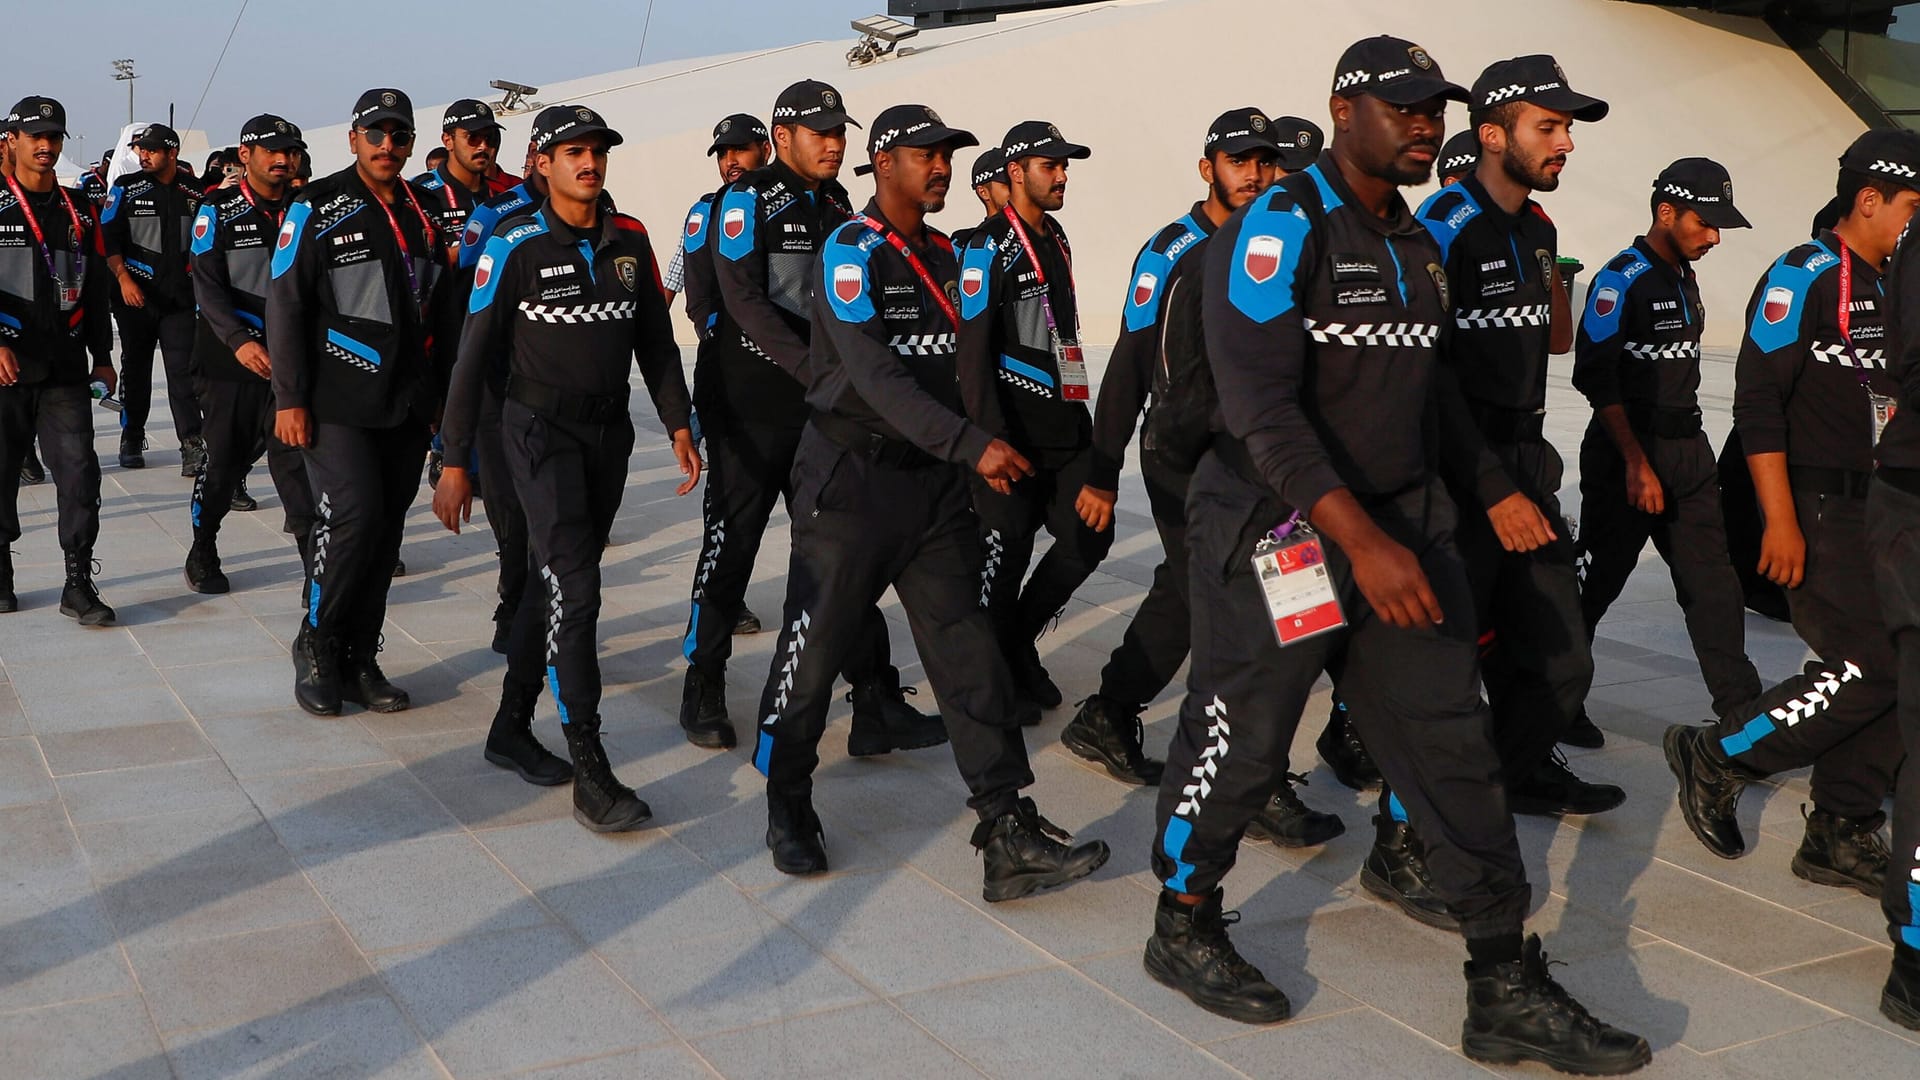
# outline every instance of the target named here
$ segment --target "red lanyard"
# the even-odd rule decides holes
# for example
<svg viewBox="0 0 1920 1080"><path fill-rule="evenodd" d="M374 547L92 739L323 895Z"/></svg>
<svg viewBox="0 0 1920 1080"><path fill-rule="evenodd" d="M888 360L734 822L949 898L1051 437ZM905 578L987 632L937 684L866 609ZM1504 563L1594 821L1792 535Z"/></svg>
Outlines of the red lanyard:
<svg viewBox="0 0 1920 1080"><path fill-rule="evenodd" d="M13 176L7 176L7 184L16 199L38 245L43 261L56 289L62 289L63 285L41 226L33 212L25 194ZM83 229L80 218L70 198L63 189L56 185L55 189L60 195L71 218L74 231L74 277L77 282L83 277L85 264Z"/></svg>
<svg viewBox="0 0 1920 1080"><path fill-rule="evenodd" d="M256 197L244 179L240 186L243 196L252 208L257 209L259 205ZM287 211L284 201L278 214L273 216L276 232L283 223Z"/></svg>
<svg viewBox="0 0 1920 1080"><path fill-rule="evenodd" d="M955 329L959 328L960 322L957 311L943 289L934 279L923 263L899 235L882 222L863 213L857 217L865 225L880 235L904 258Z"/></svg>
<svg viewBox="0 0 1920 1080"><path fill-rule="evenodd" d="M1042 263L1037 250L1032 243L1021 219L1010 205L1002 210L1034 268L1035 277L1043 289L1040 297L1044 317L1049 330L1058 345L1066 345L1066 336L1058 325L1052 306ZM1054 238L1069 269L1069 289L1074 289L1071 270L1071 257L1056 231ZM1076 324L1074 340L1077 344L1079 328Z"/></svg>
<svg viewBox="0 0 1920 1080"><path fill-rule="evenodd" d="M1871 379L1864 363L1857 354L1850 337L1850 315L1852 292L1851 255L1845 241L1836 234L1835 238L1839 247L1838 256L1840 261L1839 278L1839 295L1837 323L1842 346L1854 363L1858 380L1862 386L1870 388Z"/></svg>
<svg viewBox="0 0 1920 1080"><path fill-rule="evenodd" d="M376 196L373 201L381 208L388 221L394 237L403 257L403 262L415 302L419 303L423 300L417 274L414 268L409 246L390 207ZM434 231L428 218L403 181L397 183L419 218L423 229L423 240L430 249L433 242Z"/></svg>

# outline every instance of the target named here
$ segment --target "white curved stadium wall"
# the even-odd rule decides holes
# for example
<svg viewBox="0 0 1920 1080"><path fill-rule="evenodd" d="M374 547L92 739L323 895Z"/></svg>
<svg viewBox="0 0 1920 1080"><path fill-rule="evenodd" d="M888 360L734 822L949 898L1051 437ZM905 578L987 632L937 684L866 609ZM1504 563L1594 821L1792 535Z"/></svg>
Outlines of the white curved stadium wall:
<svg viewBox="0 0 1920 1080"><path fill-rule="evenodd" d="M1560 190L1540 198L1559 228L1561 251L1596 267L1645 227L1651 179L1671 159L1699 154L1727 165L1752 232L1734 232L1699 266L1708 312L1708 347L1733 347L1749 291L1772 257L1806 237L1812 215L1831 195L1837 156L1864 126L1759 20L1699 17L1617 0L1357 0L1330 5L1270 0L1119 0L918 35L914 54L851 70L843 59L851 39L653 65L542 87L537 101L590 104L626 136L610 165L610 188L622 209L646 221L666 259L687 206L717 182L706 148L714 122L741 110L766 119L779 89L806 76L831 82L863 123L891 103L922 102L991 143L1022 118L1048 119L1095 153L1073 167L1062 221L1073 241L1086 337L1097 344L1114 337L1132 257L1146 238L1205 194L1194 170L1206 126L1221 111L1243 105L1308 117L1326 129L1328 88L1339 52L1359 37L1388 32L1420 43L1464 86L1492 60L1534 52L1554 52L1577 88L1611 101L1608 120L1575 128L1576 147ZM308 130L321 172L346 164L343 126ZM979 206L962 180L935 223L948 230L975 223ZM843 179L859 204L872 190L851 168L864 159L864 131L853 131ZM504 163L517 169L532 115L508 116ZM420 129L433 146L443 103L419 109ZM1466 124L1465 106L1451 105L1450 131Z"/></svg>

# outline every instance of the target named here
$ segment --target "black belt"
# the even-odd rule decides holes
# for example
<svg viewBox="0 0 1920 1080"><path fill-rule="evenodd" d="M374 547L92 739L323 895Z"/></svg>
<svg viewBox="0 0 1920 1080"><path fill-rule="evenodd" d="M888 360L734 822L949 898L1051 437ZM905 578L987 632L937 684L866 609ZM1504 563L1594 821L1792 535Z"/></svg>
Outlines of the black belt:
<svg viewBox="0 0 1920 1080"><path fill-rule="evenodd" d="M872 431L860 424L816 409L810 416L812 424L829 440L849 452L865 458L880 466L898 469L917 469L946 464L908 441L890 438Z"/></svg>
<svg viewBox="0 0 1920 1080"><path fill-rule="evenodd" d="M566 391L516 373L508 376L505 395L543 417L595 424L604 424L628 417L628 393L617 396Z"/></svg>
<svg viewBox="0 0 1920 1080"><path fill-rule="evenodd" d="M1703 429L1701 411L1697 408L1667 408L1644 405L1628 404L1625 408L1630 426L1636 431L1650 433L1656 437L1672 439L1687 439L1699 434Z"/></svg>
<svg viewBox="0 0 1920 1080"><path fill-rule="evenodd" d="M1865 498L1867 494L1871 473L1834 468L1790 466L1788 470L1791 486L1796 494L1811 494Z"/></svg>
<svg viewBox="0 0 1920 1080"><path fill-rule="evenodd" d="M1920 496L1920 469L1910 468L1898 468L1881 465L1875 474L1882 482L1909 494Z"/></svg>
<svg viewBox="0 0 1920 1080"><path fill-rule="evenodd" d="M1469 412L1486 440L1498 443L1516 443L1541 441L1544 437L1544 410L1532 410L1512 409L1469 402Z"/></svg>

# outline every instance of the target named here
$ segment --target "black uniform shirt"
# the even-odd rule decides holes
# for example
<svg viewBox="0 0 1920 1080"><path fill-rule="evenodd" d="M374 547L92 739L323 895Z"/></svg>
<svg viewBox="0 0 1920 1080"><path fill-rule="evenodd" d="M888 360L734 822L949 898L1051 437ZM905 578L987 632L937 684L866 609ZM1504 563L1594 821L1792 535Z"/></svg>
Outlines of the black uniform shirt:
<svg viewBox="0 0 1920 1080"><path fill-rule="evenodd" d="M1888 372L1899 384L1899 409L1886 428L1878 451L1881 464L1900 469L1920 469L1920 242L1910 224L1888 265L1885 288L1890 310L1887 325Z"/></svg>
<svg viewBox="0 0 1920 1080"><path fill-rule="evenodd" d="M1779 257L1755 289L1736 369L1734 417L1746 454L1785 452L1790 465L1867 472L1873 468L1874 438L1869 390L1861 385L1863 374L1873 393L1891 396L1897 392L1896 380L1885 370L1886 328L1880 271L1850 250L1851 281L1850 344L1839 335L1840 241L1833 232L1827 232Z"/></svg>
<svg viewBox="0 0 1920 1080"><path fill-rule="evenodd" d="M1622 404L1632 411L1645 408L1696 410L1705 310L1691 263L1675 267L1656 254L1642 236L1606 263L1590 285L1578 329L1572 381L1596 410Z"/></svg>
<svg viewBox="0 0 1920 1080"><path fill-rule="evenodd" d="M985 430L1024 451L1074 451L1091 444L1091 415L1085 401L1066 400L1041 297L1049 302L1058 331L1066 343L1078 344L1078 321L1068 240L1056 219L1044 214L1042 228L1025 227L1026 237L1038 251L1029 251L1004 213L984 221L961 254L960 305L962 320L958 372L968 416Z"/></svg>
<svg viewBox="0 0 1920 1080"><path fill-rule="evenodd" d="M713 239L715 231L712 219L718 193L709 193L702 196L690 209L683 223L683 289L686 313L698 336L703 341L714 333L719 319L719 300L714 272Z"/></svg>
<svg viewBox="0 0 1920 1080"><path fill-rule="evenodd" d="M288 200L270 201L245 188L245 180L239 185L216 192L203 202L193 224L191 254L195 294L199 312L194 355L195 367L206 377L237 381L258 381L260 377L235 359L235 351L250 340L265 344L265 311L275 241L288 209Z"/></svg>
<svg viewBox="0 0 1920 1080"><path fill-rule="evenodd" d="M928 227L928 246L913 251L940 291L937 296L882 233L855 219L839 227L824 246L813 305L812 365L807 398L812 407L858 424L885 438L908 441L941 460L971 466L979 460L993 437L966 419L955 379L957 328L949 313L956 311L958 265L947 237ZM863 213L887 225L876 201L869 202Z"/></svg>
<svg viewBox="0 0 1920 1080"><path fill-rule="evenodd" d="M172 183L162 183L151 173L141 172L122 177L109 193L100 215L107 255L122 257L128 270L139 280L148 301L170 309L190 308L195 302L189 272L190 230L203 195L184 173L177 173Z"/></svg>
<svg viewBox="0 0 1920 1080"><path fill-rule="evenodd" d="M112 337L110 275L98 226L80 192L53 189L41 194L22 191L46 241L53 268L52 275L24 211L9 186L0 183L0 344L13 351L20 368L19 383L73 384L87 381L93 367L109 365Z"/></svg>

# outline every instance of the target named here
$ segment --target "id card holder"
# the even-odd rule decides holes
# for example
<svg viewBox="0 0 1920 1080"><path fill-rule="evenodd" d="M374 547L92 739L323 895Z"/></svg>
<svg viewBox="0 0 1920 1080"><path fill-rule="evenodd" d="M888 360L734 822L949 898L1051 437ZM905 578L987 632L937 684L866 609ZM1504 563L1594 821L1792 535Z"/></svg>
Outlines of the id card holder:
<svg viewBox="0 0 1920 1080"><path fill-rule="evenodd" d="M1868 392L1871 410L1873 442L1876 448L1886 427L1898 410L1898 399L1871 391Z"/></svg>
<svg viewBox="0 0 1920 1080"><path fill-rule="evenodd" d="M1318 534L1304 523L1295 525L1281 539L1269 534L1255 548L1253 563L1278 643L1283 647L1346 627L1347 623L1326 564L1325 552Z"/></svg>
<svg viewBox="0 0 1920 1080"><path fill-rule="evenodd" d="M71 286L64 282L59 282L56 286L59 298L59 309L63 312L69 312L75 309L79 305L82 293L81 288L76 285Z"/></svg>
<svg viewBox="0 0 1920 1080"><path fill-rule="evenodd" d="M1090 385L1083 350L1078 344L1062 343L1056 336L1054 347L1056 365L1060 378L1061 398L1068 401L1086 401L1090 399Z"/></svg>

